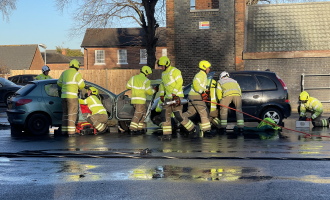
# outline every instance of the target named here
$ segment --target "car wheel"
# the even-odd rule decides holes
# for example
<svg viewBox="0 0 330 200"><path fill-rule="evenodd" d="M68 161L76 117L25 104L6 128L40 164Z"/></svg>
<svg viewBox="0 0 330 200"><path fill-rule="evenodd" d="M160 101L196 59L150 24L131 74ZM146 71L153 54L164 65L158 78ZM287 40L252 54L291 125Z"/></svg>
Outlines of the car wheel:
<svg viewBox="0 0 330 200"><path fill-rule="evenodd" d="M119 121L119 124L120 128L124 130L125 131L129 131L129 128L131 121Z"/></svg>
<svg viewBox="0 0 330 200"><path fill-rule="evenodd" d="M4 99L4 103L8 106L8 104L11 98L13 97L14 93L9 93L11 94L7 94Z"/></svg>
<svg viewBox="0 0 330 200"><path fill-rule="evenodd" d="M261 116L262 119L269 118L273 120L276 124L281 124L283 119L283 115L282 114L278 109L274 108L266 108L268 109L264 110Z"/></svg>
<svg viewBox="0 0 330 200"><path fill-rule="evenodd" d="M49 133L50 121L48 117L46 115L42 114L34 114L30 117L29 118L27 124L27 128L30 133L34 135L43 135Z"/></svg>

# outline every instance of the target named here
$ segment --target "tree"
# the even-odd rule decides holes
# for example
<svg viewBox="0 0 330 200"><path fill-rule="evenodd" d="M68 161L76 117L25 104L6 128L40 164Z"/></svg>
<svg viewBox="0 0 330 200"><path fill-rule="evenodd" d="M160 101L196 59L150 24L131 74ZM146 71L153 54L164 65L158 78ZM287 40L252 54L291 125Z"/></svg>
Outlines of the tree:
<svg viewBox="0 0 330 200"><path fill-rule="evenodd" d="M158 36L156 35L156 31L159 26L159 24L156 20L157 15L160 13L165 13L165 0L162 0L162 5L155 7L159 0L57 0L57 8L62 11L71 3L75 2L79 5L74 18L76 22L78 22L78 29L89 28L100 28L111 27L117 19L130 19L134 21L140 25L145 31L146 47L147 52L148 56L147 59L147 63L152 69L155 65L156 59L155 51L156 53L156 45L158 40ZM160 10L156 14L156 9Z"/></svg>
<svg viewBox="0 0 330 200"><path fill-rule="evenodd" d="M80 51L82 50L72 50L68 48L66 48L66 56L71 57L79 57L85 55ZM62 50L64 48L60 46L56 46L56 53L62 54Z"/></svg>
<svg viewBox="0 0 330 200"><path fill-rule="evenodd" d="M16 9L16 4L17 0L0 0L0 10L2 14L3 18L4 21L7 17L7 21L9 20L9 16L11 11Z"/></svg>

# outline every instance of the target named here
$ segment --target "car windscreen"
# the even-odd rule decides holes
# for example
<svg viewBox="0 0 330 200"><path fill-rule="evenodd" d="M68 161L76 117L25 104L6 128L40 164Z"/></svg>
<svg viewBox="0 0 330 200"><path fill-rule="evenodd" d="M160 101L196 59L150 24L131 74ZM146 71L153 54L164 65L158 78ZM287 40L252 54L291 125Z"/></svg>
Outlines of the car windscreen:
<svg viewBox="0 0 330 200"><path fill-rule="evenodd" d="M9 86L15 86L16 84L11 81L7 80L8 79L1 78L1 81L0 81L2 85Z"/></svg>
<svg viewBox="0 0 330 200"><path fill-rule="evenodd" d="M25 96L31 92L37 85L33 83L30 83L28 84L17 91L15 93L16 95Z"/></svg>

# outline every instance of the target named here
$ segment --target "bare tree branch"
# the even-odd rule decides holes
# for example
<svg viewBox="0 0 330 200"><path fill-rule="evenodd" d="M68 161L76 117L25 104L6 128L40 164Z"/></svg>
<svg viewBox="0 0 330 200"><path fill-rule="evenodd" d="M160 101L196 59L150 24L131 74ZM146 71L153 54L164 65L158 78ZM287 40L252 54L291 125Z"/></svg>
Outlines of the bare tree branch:
<svg viewBox="0 0 330 200"><path fill-rule="evenodd" d="M0 0L0 10L2 14L3 20L5 20L5 18L8 22L9 20L9 16L11 12L11 11L16 9L16 6L17 0Z"/></svg>

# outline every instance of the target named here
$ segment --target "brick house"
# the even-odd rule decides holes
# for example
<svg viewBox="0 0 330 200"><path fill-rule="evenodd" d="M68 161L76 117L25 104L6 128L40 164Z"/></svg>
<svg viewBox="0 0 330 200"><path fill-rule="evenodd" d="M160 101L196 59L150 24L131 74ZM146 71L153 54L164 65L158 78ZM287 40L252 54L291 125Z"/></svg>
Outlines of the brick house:
<svg viewBox="0 0 330 200"><path fill-rule="evenodd" d="M293 110L297 108L299 95L302 90L302 74L329 74L330 66L330 44L329 40L330 32L330 20L328 12L330 8L329 2L262 5L246 6L245 0L182 0L178 1L166 0L167 44L168 54L172 64L181 70L185 84L191 82L193 77L198 71L198 62L204 59L210 61L217 77L221 71L252 70L264 70L268 69L277 73L287 85ZM330 88L329 76L312 76L304 81L305 88L313 96L324 102L330 102L330 94L328 90L319 90L307 89L317 87ZM330 112L330 104L323 103L324 109Z"/></svg>
<svg viewBox="0 0 330 200"><path fill-rule="evenodd" d="M70 57L66 55L66 49L62 49L62 54L57 52L55 51L57 50L47 50L46 53L46 63L48 67L52 70L65 70L69 68L69 63L70 63L72 59L77 59L80 63L80 69L83 70L84 68L84 57ZM44 52L41 52L42 57L44 60ZM38 69L40 69L39 67Z"/></svg>
<svg viewBox="0 0 330 200"><path fill-rule="evenodd" d="M147 63L147 57L145 45L144 32L143 28L107 28L103 29L87 29L83 40L81 46L84 50L84 57L85 69L109 69L113 68L134 69L139 69ZM156 34L159 38L156 49L156 59L157 59L164 55L167 55L166 40L165 34L167 29L161 27L157 29Z"/></svg>
<svg viewBox="0 0 330 200"><path fill-rule="evenodd" d="M11 70L27 70L36 68L39 69L44 65L44 62L40 52L37 44L33 44L35 45L0 45L0 62L1 66L4 66Z"/></svg>

